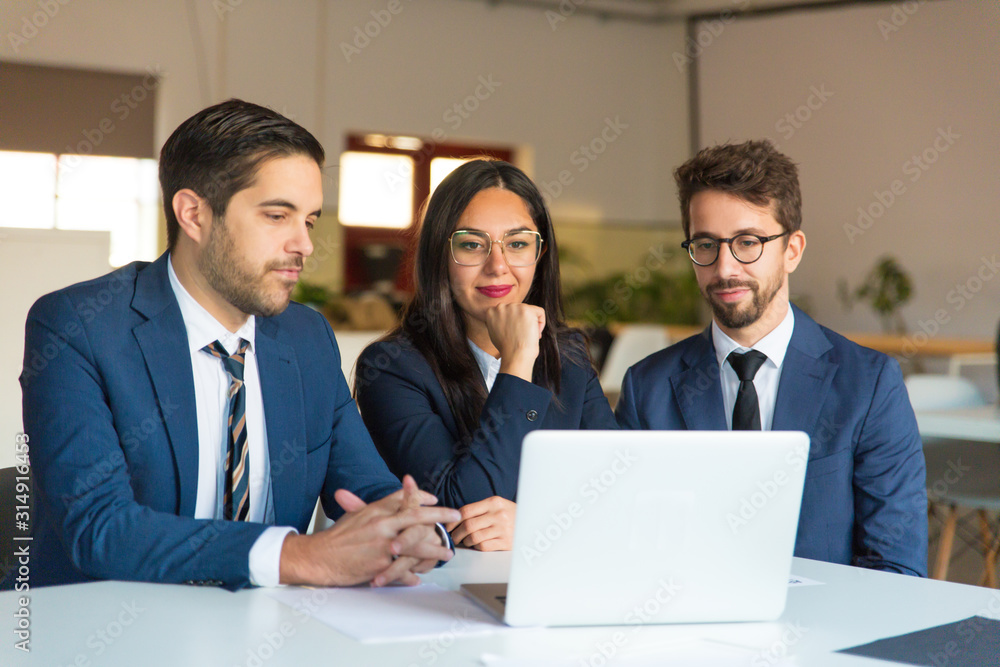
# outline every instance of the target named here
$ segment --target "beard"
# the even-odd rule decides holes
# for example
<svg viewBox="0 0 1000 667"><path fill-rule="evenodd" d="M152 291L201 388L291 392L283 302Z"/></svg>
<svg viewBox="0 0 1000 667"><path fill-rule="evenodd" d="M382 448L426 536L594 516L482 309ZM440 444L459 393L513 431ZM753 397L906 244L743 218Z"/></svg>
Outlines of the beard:
<svg viewBox="0 0 1000 667"><path fill-rule="evenodd" d="M260 317L270 317L280 314L287 308L295 281L284 281L285 287L268 289L265 283L271 271L290 268L302 268L303 260L300 256L284 261L271 261L258 270L237 250L235 242L222 217L218 217L210 230L206 245L198 259L198 267L212 288L232 305L245 314Z"/></svg>
<svg viewBox="0 0 1000 667"><path fill-rule="evenodd" d="M718 323L729 329L739 329L752 325L760 319L783 285L783 274L779 271L772 275L762 287L757 281L721 280L714 282L702 289L702 294L709 304ZM722 289L736 289L739 288L749 289L753 295L749 303L726 303L715 297L715 291Z"/></svg>

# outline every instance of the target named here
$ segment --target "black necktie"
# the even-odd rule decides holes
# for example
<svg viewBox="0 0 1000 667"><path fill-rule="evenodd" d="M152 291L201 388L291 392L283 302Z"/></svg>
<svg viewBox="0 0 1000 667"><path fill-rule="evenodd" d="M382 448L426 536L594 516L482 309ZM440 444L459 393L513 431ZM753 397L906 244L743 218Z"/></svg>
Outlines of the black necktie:
<svg viewBox="0 0 1000 667"><path fill-rule="evenodd" d="M740 379L740 383L734 408L732 420L732 430L761 430L761 424L758 398L753 381L757 372L767 358L765 354L753 349L744 354L733 351L728 357L728 361Z"/></svg>

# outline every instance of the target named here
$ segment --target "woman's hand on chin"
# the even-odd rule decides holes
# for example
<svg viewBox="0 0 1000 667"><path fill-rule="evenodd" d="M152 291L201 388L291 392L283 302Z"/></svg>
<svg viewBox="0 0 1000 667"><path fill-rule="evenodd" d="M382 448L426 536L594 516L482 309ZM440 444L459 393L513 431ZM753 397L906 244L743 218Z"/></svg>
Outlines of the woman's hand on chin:
<svg viewBox="0 0 1000 667"><path fill-rule="evenodd" d="M523 303L510 303L499 305L487 311L486 323L490 339L499 352L501 360L500 372L515 375L531 383L533 367L539 353L539 340L546 324L545 311L539 307Z"/></svg>

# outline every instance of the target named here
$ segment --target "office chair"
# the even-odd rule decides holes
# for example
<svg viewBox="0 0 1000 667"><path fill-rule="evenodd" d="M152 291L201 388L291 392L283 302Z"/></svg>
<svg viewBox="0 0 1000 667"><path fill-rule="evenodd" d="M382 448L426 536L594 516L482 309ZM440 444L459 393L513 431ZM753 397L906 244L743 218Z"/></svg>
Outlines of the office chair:
<svg viewBox="0 0 1000 667"><path fill-rule="evenodd" d="M665 348L670 342L666 327L661 324L631 324L623 326L612 341L600 373L600 382L605 394L616 401L621 389L625 374L628 368L653 353Z"/></svg>
<svg viewBox="0 0 1000 667"><path fill-rule="evenodd" d="M922 438L927 468L928 518L938 520L942 524L938 539L933 578L946 580L956 535L969 547L977 550L983 556L983 571L979 585L997 586L996 562L1000 543L1000 534L994 514L1000 512L1000 451L996 445L940 438ZM982 406L986 403L977 387L965 378L943 375L918 374L909 376L905 383L914 410L947 410ZM978 525L978 531L959 518L960 509L973 512Z"/></svg>

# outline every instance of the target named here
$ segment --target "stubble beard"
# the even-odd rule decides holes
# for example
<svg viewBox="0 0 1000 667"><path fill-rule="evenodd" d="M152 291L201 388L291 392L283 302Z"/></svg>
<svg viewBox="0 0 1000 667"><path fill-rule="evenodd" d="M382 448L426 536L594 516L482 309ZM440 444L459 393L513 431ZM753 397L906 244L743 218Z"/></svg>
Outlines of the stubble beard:
<svg viewBox="0 0 1000 667"><path fill-rule="evenodd" d="M198 260L199 268L211 287L222 297L241 312L259 317L273 317L283 312L289 305L291 284L288 290L277 290L269 294L263 283L272 270L286 268L302 268L303 258L294 258L286 262L269 262L259 274L245 258L241 257L233 239L221 215L211 227L206 245Z"/></svg>

